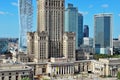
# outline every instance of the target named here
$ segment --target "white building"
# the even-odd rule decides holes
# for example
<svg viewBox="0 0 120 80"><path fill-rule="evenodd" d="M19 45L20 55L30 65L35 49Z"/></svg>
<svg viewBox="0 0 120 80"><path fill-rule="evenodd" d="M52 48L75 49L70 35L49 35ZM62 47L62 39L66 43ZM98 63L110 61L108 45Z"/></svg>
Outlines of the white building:
<svg viewBox="0 0 120 80"><path fill-rule="evenodd" d="M120 40L113 40L113 47L116 48L120 48Z"/></svg>
<svg viewBox="0 0 120 80"><path fill-rule="evenodd" d="M83 45L88 46L94 47L93 46L93 38L85 37L83 39Z"/></svg>

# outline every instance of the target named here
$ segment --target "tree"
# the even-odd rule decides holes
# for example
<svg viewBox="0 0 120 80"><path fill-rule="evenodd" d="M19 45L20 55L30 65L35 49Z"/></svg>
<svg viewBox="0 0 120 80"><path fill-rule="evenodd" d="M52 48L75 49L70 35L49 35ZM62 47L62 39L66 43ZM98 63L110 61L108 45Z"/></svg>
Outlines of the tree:
<svg viewBox="0 0 120 80"><path fill-rule="evenodd" d="M20 80L30 80L30 78L26 77L25 77Z"/></svg>
<svg viewBox="0 0 120 80"><path fill-rule="evenodd" d="M117 79L120 80L120 70L117 74Z"/></svg>

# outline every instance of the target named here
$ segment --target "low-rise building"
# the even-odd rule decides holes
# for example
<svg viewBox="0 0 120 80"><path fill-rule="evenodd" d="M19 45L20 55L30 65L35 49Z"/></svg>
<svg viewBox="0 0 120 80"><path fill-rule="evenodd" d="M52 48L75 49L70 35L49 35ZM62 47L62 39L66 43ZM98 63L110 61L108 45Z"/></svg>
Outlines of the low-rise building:
<svg viewBox="0 0 120 80"><path fill-rule="evenodd" d="M120 50L120 40L113 40L113 47L115 48L119 48Z"/></svg>
<svg viewBox="0 0 120 80"><path fill-rule="evenodd" d="M94 47L93 46L93 38L85 37L83 39L83 45L88 46Z"/></svg>
<svg viewBox="0 0 120 80"><path fill-rule="evenodd" d="M33 62L35 63L30 62L26 63L25 64L32 67L34 71L34 74L39 76L40 75L48 75L52 76L67 75L74 75L76 73L89 72L87 73L91 72L99 75L112 76L116 76L118 71L120 70L120 58L102 58L98 60L86 60L72 61L70 62L66 60L68 59L64 57L62 58L51 58L48 62L42 63L37 63Z"/></svg>
<svg viewBox="0 0 120 80"><path fill-rule="evenodd" d="M16 63L12 63L10 62L9 64L9 61L6 61L6 64L4 59L3 62L1 59L0 68L0 80L23 80L21 79L26 77L30 79L31 80L33 80L33 71L31 67L24 65L26 64Z"/></svg>
<svg viewBox="0 0 120 80"><path fill-rule="evenodd" d="M117 72L120 71L120 58L103 58L99 59L99 61L94 61L96 60L91 61L92 67L92 72L94 73L98 73L100 75L113 76L117 76Z"/></svg>

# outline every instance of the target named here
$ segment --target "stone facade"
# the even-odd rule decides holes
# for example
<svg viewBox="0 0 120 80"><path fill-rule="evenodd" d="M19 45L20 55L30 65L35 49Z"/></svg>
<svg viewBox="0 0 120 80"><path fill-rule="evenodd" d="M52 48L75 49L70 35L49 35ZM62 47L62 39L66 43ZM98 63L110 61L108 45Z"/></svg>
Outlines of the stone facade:
<svg viewBox="0 0 120 80"><path fill-rule="evenodd" d="M33 73L32 68L27 66L23 64L15 64L17 63L12 64L8 63L4 64L6 63L2 64L1 62L0 69L0 80L22 80L22 78L27 77L31 80L33 80Z"/></svg>
<svg viewBox="0 0 120 80"><path fill-rule="evenodd" d="M48 36L47 32L46 32L42 31L44 32L38 33L36 32L34 36L35 39L34 44L34 50L35 56L34 61L39 63L40 62L46 62L48 59Z"/></svg>
<svg viewBox="0 0 120 80"><path fill-rule="evenodd" d="M75 61L75 48L76 50L75 45L75 39L76 41L75 37L75 33L73 32L65 32L63 36L63 51L64 57L65 57L69 60L66 60L70 62Z"/></svg>
<svg viewBox="0 0 120 80"><path fill-rule="evenodd" d="M44 31L40 33L35 32L31 34L29 32L28 35L28 42L27 40L28 46L28 52L27 52L29 56L30 59L33 59L30 61L39 62L46 62L48 59L48 36L47 32Z"/></svg>
<svg viewBox="0 0 120 80"><path fill-rule="evenodd" d="M38 10L37 9L38 13L37 11L38 21L37 32L39 32L39 33L43 31L46 31L48 34L49 43L48 48L49 48L48 51L49 54L48 55L49 58L54 57L62 57L63 55L62 42L63 44L63 39L62 35L63 36L64 20L64 0L37 0L37 4Z"/></svg>
<svg viewBox="0 0 120 80"><path fill-rule="evenodd" d="M51 73L50 74L51 76L55 75L59 76L64 75L70 75L74 74L74 63L70 62L72 63L64 62L59 64L57 63L48 63L47 66L47 74Z"/></svg>
<svg viewBox="0 0 120 80"><path fill-rule="evenodd" d="M71 60L74 61L75 59L75 42L76 38L75 37L75 33L71 32L68 32L64 33L64 37L63 36L63 28L64 20L63 22L64 12L64 0L56 0L52 1L44 0L39 0L37 1L38 7L38 21L37 32L28 32L27 34L28 38L27 43L27 53L30 59L30 61L38 62L47 62L51 57L58 58L66 57L70 62ZM64 41L63 43L63 39L65 36L66 38L65 37Z"/></svg>

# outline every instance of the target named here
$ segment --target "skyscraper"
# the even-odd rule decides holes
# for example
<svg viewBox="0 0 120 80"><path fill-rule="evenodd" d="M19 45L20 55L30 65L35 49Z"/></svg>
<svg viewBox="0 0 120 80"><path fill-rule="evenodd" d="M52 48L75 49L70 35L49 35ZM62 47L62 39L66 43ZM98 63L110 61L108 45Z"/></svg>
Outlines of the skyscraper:
<svg viewBox="0 0 120 80"><path fill-rule="evenodd" d="M81 44L82 46L83 42L83 15L80 13L78 13L78 46L79 48Z"/></svg>
<svg viewBox="0 0 120 80"><path fill-rule="evenodd" d="M95 53L107 54L112 53L112 49L113 45L112 40L112 26L113 28L112 23L112 14L102 13L104 14L100 14L94 15L94 41Z"/></svg>
<svg viewBox="0 0 120 80"><path fill-rule="evenodd" d="M23 51L26 50L27 44L27 32L33 31L32 30L33 24L32 26L33 22L33 9L32 0L19 0L19 17L20 15L19 19L20 25L20 30L19 43L19 49Z"/></svg>
<svg viewBox="0 0 120 80"><path fill-rule="evenodd" d="M78 13L78 9L77 8L72 5L74 4L68 4L68 7L65 11L65 32L75 32L76 36L76 50L78 48L78 44L79 45L82 43L81 38L82 37L84 36L82 35L83 33L82 30L83 32L82 28L83 30L82 24L83 26L83 18L82 14ZM81 33L81 32L82 32L82 33Z"/></svg>
<svg viewBox="0 0 120 80"><path fill-rule="evenodd" d="M62 45L63 47L63 37L62 37L63 35L64 21L63 17L64 19L64 0L37 0L38 8L37 13L38 17L37 32L40 33L44 31L46 31L48 34L48 40L49 38L48 43L49 41L48 45L49 43L48 49L49 47L48 51L49 55L48 53L49 58L52 57L59 57L63 56L62 52L63 53Z"/></svg>
<svg viewBox="0 0 120 80"><path fill-rule="evenodd" d="M84 37L89 37L89 29L88 25L84 25Z"/></svg>

